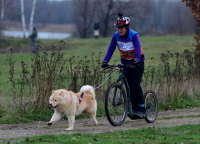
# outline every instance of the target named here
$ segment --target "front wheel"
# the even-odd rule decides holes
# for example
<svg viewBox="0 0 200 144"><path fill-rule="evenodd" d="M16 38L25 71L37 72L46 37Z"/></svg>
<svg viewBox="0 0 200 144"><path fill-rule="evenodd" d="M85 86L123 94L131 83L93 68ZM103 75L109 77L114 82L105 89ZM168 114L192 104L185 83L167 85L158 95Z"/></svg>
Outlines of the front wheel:
<svg viewBox="0 0 200 144"><path fill-rule="evenodd" d="M156 120L158 113L158 101L155 93L151 90L147 91L144 95L145 103L146 111L146 115L145 119L148 123L152 123Z"/></svg>
<svg viewBox="0 0 200 144"><path fill-rule="evenodd" d="M119 126L122 125L126 118L127 112L128 107L126 94L123 88L121 91L121 85L118 83L112 83L108 89L107 90L105 97L105 109L107 118L111 125L115 126ZM120 97L120 92L122 93L121 98Z"/></svg>

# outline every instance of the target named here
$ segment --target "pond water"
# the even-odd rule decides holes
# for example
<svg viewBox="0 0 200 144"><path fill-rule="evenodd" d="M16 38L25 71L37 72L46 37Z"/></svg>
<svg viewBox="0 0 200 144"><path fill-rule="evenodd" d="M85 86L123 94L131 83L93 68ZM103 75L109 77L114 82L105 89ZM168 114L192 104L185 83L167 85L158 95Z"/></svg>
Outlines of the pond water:
<svg viewBox="0 0 200 144"><path fill-rule="evenodd" d="M71 33L60 33L44 32L38 32L37 38L40 39L65 39L71 37ZM2 33L3 36L14 37L19 38L23 38L23 32L21 31L9 31L3 30ZM29 34L30 33L26 32L26 37L30 36L29 35Z"/></svg>

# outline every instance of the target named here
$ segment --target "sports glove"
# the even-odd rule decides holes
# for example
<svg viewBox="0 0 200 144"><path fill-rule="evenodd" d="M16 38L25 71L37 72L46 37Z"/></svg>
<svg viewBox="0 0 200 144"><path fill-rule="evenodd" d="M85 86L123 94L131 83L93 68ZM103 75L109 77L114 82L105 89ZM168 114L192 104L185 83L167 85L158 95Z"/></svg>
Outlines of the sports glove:
<svg viewBox="0 0 200 144"><path fill-rule="evenodd" d="M108 63L107 62L103 62L101 67L104 68L108 67Z"/></svg>
<svg viewBox="0 0 200 144"><path fill-rule="evenodd" d="M138 59L134 59L133 63L130 65L135 66L139 66L139 60Z"/></svg>

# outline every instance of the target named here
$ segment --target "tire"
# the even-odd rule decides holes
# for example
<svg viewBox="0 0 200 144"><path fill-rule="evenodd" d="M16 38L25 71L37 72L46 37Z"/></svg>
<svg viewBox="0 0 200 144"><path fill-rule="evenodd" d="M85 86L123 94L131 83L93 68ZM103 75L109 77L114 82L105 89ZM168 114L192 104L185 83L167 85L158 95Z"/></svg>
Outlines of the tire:
<svg viewBox="0 0 200 144"><path fill-rule="evenodd" d="M148 91L144 94L145 103L146 111L147 115L148 114L145 118L145 119L148 123L152 123L156 120L158 113L158 101L155 93L151 90L150 90ZM152 105L152 109L151 107Z"/></svg>
<svg viewBox="0 0 200 144"><path fill-rule="evenodd" d="M120 84L115 82L116 83L112 83L108 89L107 89L105 97L105 109L107 118L111 125L115 126L119 126L122 125L126 118L127 114L128 107L126 94L123 88L122 93L122 99L121 103L119 100L120 96L121 85ZM115 88L117 89L115 97L114 96ZM113 104L113 99L115 103Z"/></svg>

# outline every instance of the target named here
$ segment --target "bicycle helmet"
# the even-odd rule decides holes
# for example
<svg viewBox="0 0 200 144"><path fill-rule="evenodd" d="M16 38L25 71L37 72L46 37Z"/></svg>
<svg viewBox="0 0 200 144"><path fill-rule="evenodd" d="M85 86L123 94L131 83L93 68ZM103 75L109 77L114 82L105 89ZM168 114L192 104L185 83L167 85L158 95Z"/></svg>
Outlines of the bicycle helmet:
<svg viewBox="0 0 200 144"><path fill-rule="evenodd" d="M115 23L113 24L118 27L123 26L128 29L129 27L130 22L130 18L127 17L123 17L123 14L121 13L118 14L119 17Z"/></svg>

